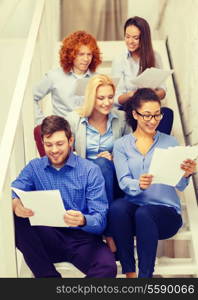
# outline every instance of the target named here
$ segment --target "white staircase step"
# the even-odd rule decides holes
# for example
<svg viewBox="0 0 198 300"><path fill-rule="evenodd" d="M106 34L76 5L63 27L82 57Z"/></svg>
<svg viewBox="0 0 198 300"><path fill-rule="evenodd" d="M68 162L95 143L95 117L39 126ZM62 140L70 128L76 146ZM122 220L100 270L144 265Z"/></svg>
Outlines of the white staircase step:
<svg viewBox="0 0 198 300"><path fill-rule="evenodd" d="M154 275L196 275L198 272L197 266L191 258L164 258L166 257L158 259L156 264L155 269Z"/></svg>
<svg viewBox="0 0 198 300"><path fill-rule="evenodd" d="M72 264L67 262L60 262L62 263L58 263L54 264L58 272L60 272L62 277L67 278L81 278L85 277L85 274L83 273L79 270Z"/></svg>
<svg viewBox="0 0 198 300"><path fill-rule="evenodd" d="M180 275L182 277L186 275L187 276L192 275L190 276L197 275L198 271L196 264L195 264L191 258L175 258L161 257L156 260L155 270L154 272L154 276L159 275L167 277L172 277ZM121 266L119 262L117 262L118 271L117 278L125 278L125 274L122 274L121 270Z"/></svg>
<svg viewBox="0 0 198 300"><path fill-rule="evenodd" d="M188 230L182 230L180 231L174 236L169 239L170 240L184 240L188 241L186 240L191 240L191 232Z"/></svg>

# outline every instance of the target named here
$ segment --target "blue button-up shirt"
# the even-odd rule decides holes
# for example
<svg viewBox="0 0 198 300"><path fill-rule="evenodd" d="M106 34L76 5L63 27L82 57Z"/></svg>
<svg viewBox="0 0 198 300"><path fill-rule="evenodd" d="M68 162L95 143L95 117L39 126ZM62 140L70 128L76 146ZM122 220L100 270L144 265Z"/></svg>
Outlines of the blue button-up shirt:
<svg viewBox="0 0 198 300"><path fill-rule="evenodd" d="M90 125L88 121L88 118L82 118L81 121L86 123L86 158L91 159L96 159L98 154L101 152L107 151L111 153L113 148L113 138L112 125L112 121L114 118L118 118L119 117L111 112L110 112L108 116L107 127L106 131L102 136L100 133L97 129Z"/></svg>
<svg viewBox="0 0 198 300"><path fill-rule="evenodd" d="M25 191L44 190L53 190L57 189L60 191L64 204L66 210L72 209L81 211L84 215L86 219L86 225L82 227L77 227L85 231L97 234L101 234L106 225L106 215L108 207L108 202L107 202L103 176L99 167L93 163L71 153L66 163L60 170L56 170L51 164L47 157L33 159L22 171L15 181L14 180L11 186ZM12 197L16 197L15 192ZM46 214L47 212L47 206L46 208Z"/></svg>
<svg viewBox="0 0 198 300"><path fill-rule="evenodd" d="M148 173L149 168L153 154L155 148L163 148L165 149L171 146L177 146L178 143L174 137L169 135L164 134L160 132L157 132L154 138L154 141L152 145L146 155L140 153L136 146L136 138L132 134L126 135L114 142L113 157L114 163L118 180L120 187L126 194L126 199L136 204L141 205L151 204L156 205L162 205L169 206L175 208L178 213L181 213L180 201L175 188L171 186L162 184L152 184L148 189L144 190L140 188L139 183L139 179L142 174ZM183 177L176 186L177 189L181 191L186 187L189 181L187 178Z"/></svg>

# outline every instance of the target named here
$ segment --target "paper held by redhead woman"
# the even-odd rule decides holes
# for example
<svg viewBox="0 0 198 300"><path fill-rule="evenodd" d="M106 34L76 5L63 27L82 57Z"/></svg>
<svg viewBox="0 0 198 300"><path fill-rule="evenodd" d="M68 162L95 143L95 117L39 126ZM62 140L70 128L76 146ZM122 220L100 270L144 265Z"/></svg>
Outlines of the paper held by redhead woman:
<svg viewBox="0 0 198 300"><path fill-rule="evenodd" d="M149 170L149 174L150 174L154 175L152 183L155 184L164 184L172 186L176 186L182 177L184 173L184 172L180 167L181 163L186 159L190 159L195 160L198 156L198 146L178 146L174 147L170 147L166 149L156 148L153 155Z"/></svg>
<svg viewBox="0 0 198 300"><path fill-rule="evenodd" d="M12 189L20 199L22 202L24 207L30 209L34 212L33 216L29 218L31 225L39 225L59 227L67 227L67 224L64 222L63 217L66 212L61 195L59 190L52 190L30 191L25 191L12 187Z"/></svg>
<svg viewBox="0 0 198 300"><path fill-rule="evenodd" d="M90 79L91 78L81 78L76 81L76 86L74 94L78 96L84 96L85 94L85 92L87 84ZM117 86L118 82L119 82L120 78L115 77L111 77L112 80L115 86Z"/></svg>
<svg viewBox="0 0 198 300"><path fill-rule="evenodd" d="M148 68L138 76L130 82L138 88L150 88L154 89L158 87L160 87L160 85L164 83L168 76L169 76L175 71L171 69L169 70L162 69L151 67L152 68Z"/></svg>

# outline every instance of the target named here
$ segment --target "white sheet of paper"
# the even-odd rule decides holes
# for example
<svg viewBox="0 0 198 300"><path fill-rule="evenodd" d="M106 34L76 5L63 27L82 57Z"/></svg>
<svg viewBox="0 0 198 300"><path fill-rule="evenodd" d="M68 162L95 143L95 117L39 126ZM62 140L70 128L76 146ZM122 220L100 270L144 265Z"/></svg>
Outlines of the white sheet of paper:
<svg viewBox="0 0 198 300"><path fill-rule="evenodd" d="M156 148L153 155L149 170L149 174L152 174L154 177L152 183L165 184L173 186L177 186L176 185L184 174L184 171L180 169L180 164L186 159L195 159L198 155L198 146L178 146L174 147L170 147L166 149Z"/></svg>
<svg viewBox="0 0 198 300"><path fill-rule="evenodd" d="M19 189L11 187L12 189L18 196L21 200L24 206L25 207L30 209L34 212L34 216L30 217L30 221L31 225L40 225L58 227L67 227L67 225L62 218L66 211L59 190L55 190L33 191L23 191Z"/></svg>
<svg viewBox="0 0 198 300"><path fill-rule="evenodd" d="M85 94L86 87L88 82L91 79L89 78L80 78L82 79L78 79L76 82L76 88L74 93L76 94L74 95L80 96L84 96ZM115 77L111 77L112 81L113 81L115 86L117 86L118 82L119 82L120 78Z"/></svg>
<svg viewBox="0 0 198 300"><path fill-rule="evenodd" d="M154 89L160 86L167 78L170 75L175 71L173 70L167 70L151 67L152 68L148 68L138 76L134 79L130 81L138 87L136 88L152 88Z"/></svg>
<svg viewBox="0 0 198 300"><path fill-rule="evenodd" d="M84 96L85 94L85 90L88 82L90 78L80 78L82 79L78 79L76 82L76 88L74 93L76 94L74 95L80 96Z"/></svg>

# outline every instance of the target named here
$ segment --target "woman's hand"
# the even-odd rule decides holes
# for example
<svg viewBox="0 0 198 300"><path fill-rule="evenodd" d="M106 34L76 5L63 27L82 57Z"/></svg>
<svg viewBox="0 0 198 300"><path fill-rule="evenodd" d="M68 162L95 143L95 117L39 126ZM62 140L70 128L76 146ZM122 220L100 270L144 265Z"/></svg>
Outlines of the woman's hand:
<svg viewBox="0 0 198 300"><path fill-rule="evenodd" d="M109 160L112 160L113 158L112 154L110 152L106 151L102 152L100 152L97 156L97 157L101 157L105 158Z"/></svg>
<svg viewBox="0 0 198 300"><path fill-rule="evenodd" d="M29 209L24 207L20 199L16 198L14 198L13 201L13 210L15 214L19 217L25 218L30 217L34 215L33 211Z"/></svg>
<svg viewBox="0 0 198 300"><path fill-rule="evenodd" d="M153 175L149 174L142 174L139 179L139 185L141 189L146 189L151 185L153 177Z"/></svg>
<svg viewBox="0 0 198 300"><path fill-rule="evenodd" d="M166 95L166 93L164 89L160 88L158 88L154 89L155 92L158 96L161 101Z"/></svg>
<svg viewBox="0 0 198 300"><path fill-rule="evenodd" d="M119 104L123 105L124 104L135 94L136 90L133 90L129 92L121 95L118 97L118 100Z"/></svg>
<svg viewBox="0 0 198 300"><path fill-rule="evenodd" d="M196 163L195 161L190 159L186 159L180 166L182 170L186 171L185 172L183 176L186 177L188 177L194 173L195 173L196 169Z"/></svg>

